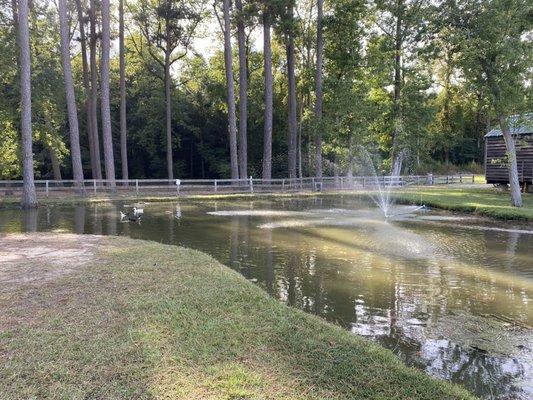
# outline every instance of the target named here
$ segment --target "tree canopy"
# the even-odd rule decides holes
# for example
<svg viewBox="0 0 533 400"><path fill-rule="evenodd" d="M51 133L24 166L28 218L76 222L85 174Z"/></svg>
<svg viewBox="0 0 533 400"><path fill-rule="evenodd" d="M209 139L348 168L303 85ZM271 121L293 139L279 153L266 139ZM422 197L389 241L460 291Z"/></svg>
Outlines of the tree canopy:
<svg viewBox="0 0 533 400"><path fill-rule="evenodd" d="M243 0L229 6L232 75L225 72L222 0L212 3L202 0L131 0L124 3L124 63L119 62L118 41L119 35L118 2L111 2L111 39L109 92L112 149L117 177L122 174L121 165L128 165L130 178L223 178L231 175L227 77L233 80L238 131L244 131L237 144L248 141L239 155L240 176L262 177L263 167L265 87L263 51L264 10L268 10L271 28L272 94L272 177L296 175L311 176L317 172L316 163L322 157L323 174L348 173L355 149L362 145L379 158L378 170L390 172L395 154L405 154L402 171L411 173L438 172L467 169L477 171L483 160L483 136L491 125L500 124L499 117L532 110L532 4L525 0L444 0L440 1L410 0L329 0L323 3L320 30L324 48L320 76L316 74L317 51L317 1ZM46 0L33 0L29 13L33 118L34 169L37 178L73 179L68 114L62 65L59 16L56 3ZM21 178L20 117L20 75L17 60L16 1L0 0L0 179ZM93 178L94 153L91 148L89 101L91 93L84 78L84 58L81 31L76 6L80 5L88 43L94 40L98 80L101 76L102 38L100 2L66 0L72 72L78 117L83 175ZM120 123L120 66L124 65L126 120ZM121 164L121 126L127 125L127 141L127 164ZM93 13L97 30L91 35L88 28ZM322 90L319 115L316 111L318 86ZM99 97L105 85L100 81L95 89ZM104 154L106 145L100 136L98 144ZM97 123L102 123L99 98ZM315 85L318 76L324 84ZM101 126L95 134L103 135Z"/></svg>

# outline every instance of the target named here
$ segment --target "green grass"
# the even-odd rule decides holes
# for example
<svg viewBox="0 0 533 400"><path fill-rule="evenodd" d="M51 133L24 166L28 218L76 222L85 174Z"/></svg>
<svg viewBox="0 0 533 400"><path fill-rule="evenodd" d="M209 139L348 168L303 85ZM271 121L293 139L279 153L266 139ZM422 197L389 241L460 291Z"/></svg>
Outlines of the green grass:
<svg viewBox="0 0 533 400"><path fill-rule="evenodd" d="M0 319L0 392L3 399L39 398L54 399L349 399L463 399L472 398L465 390L406 367L388 350L315 317L285 306L233 271L200 252L156 243L109 237L101 239L97 259L72 274L39 286L24 283L19 287L0 292L0 306L8 321Z"/></svg>
<svg viewBox="0 0 533 400"><path fill-rule="evenodd" d="M509 192L494 188L489 186L471 187L449 186L443 185L434 187L416 187L398 191L394 193L395 198L402 202L407 203L425 204L427 206L450 210L473 213L500 219L508 219L533 220L533 194L522 194L523 203L523 207L519 208L511 206Z"/></svg>

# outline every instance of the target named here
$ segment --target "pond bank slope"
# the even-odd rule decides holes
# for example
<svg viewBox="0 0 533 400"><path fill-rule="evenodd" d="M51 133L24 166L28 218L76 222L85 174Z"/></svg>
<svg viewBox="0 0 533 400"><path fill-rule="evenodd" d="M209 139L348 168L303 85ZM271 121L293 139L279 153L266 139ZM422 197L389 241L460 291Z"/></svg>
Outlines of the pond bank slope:
<svg viewBox="0 0 533 400"><path fill-rule="evenodd" d="M198 251L125 238L52 234L2 236L0 281L0 391L4 399L51 398L283 399L471 399L465 390L406 367L389 351L317 318L287 307L238 274Z"/></svg>
<svg viewBox="0 0 533 400"><path fill-rule="evenodd" d="M393 192L393 196L400 202L407 203L414 203L447 210L465 212L477 214L499 219L520 220L533 220L533 195L529 193L522 193L523 207L518 208L512 206L509 193L500 189L493 188L487 185L475 185L469 186L451 185L447 186L443 185L432 187L415 187L407 189L401 189Z"/></svg>

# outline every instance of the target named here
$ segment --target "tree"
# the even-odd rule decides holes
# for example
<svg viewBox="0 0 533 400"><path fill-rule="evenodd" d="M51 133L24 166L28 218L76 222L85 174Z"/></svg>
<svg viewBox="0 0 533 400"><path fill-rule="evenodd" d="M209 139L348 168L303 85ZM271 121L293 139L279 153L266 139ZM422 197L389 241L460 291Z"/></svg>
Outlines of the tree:
<svg viewBox="0 0 533 400"><path fill-rule="evenodd" d="M402 58L404 35L404 22L405 4L404 0L397 0L396 7L394 14L396 19L393 37L394 43L394 85L393 108L394 127L392 133L392 141L391 160L392 170L391 174L394 176L399 175L401 171L401 160L399 163L396 159L399 153L397 148L398 146L398 137L402 124L401 94L402 82Z"/></svg>
<svg viewBox="0 0 533 400"><path fill-rule="evenodd" d="M248 175L247 135L248 109L248 96L247 92L248 88L248 68L246 42L246 38L243 7L242 0L235 0L237 24L237 34L239 61L239 148L239 173L241 179L246 179Z"/></svg>
<svg viewBox="0 0 533 400"><path fill-rule="evenodd" d="M102 46L101 69L101 108L102 128L104 151L104 159L105 163L106 179L112 189L116 186L112 135L110 103L110 83L109 79L110 67L110 5L109 0L102 0Z"/></svg>
<svg viewBox="0 0 533 400"><path fill-rule="evenodd" d="M23 179L23 187L21 207L25 209L33 208L37 207L37 199L34 180L32 138L31 84L31 73L29 23L29 19L28 0L19 0L16 24L18 28L18 37L20 68L21 106L21 125L22 147Z"/></svg>
<svg viewBox="0 0 533 400"><path fill-rule="evenodd" d="M283 24L285 37L287 64L288 94L288 170L289 178L296 178L297 148L297 110L296 87L295 62L294 25L294 7L293 0L290 0L286 6Z"/></svg>
<svg viewBox="0 0 533 400"><path fill-rule="evenodd" d="M263 5L262 15L263 23L263 38L264 78L264 128L263 149L262 172L262 178L265 180L270 180L272 171L272 138L273 116L273 86L272 63L271 38L271 26L272 10L266 1Z"/></svg>
<svg viewBox="0 0 533 400"><path fill-rule="evenodd" d="M163 0L155 5L149 0L140 0L138 9L134 16L143 38L146 43L146 49L151 58L158 64L163 71L162 78L160 73L154 72L156 76L164 81L165 93L166 150L167 168L167 177L173 180L172 128L172 100L171 96L172 84L171 67L179 60L187 55L196 28L203 16L202 9L204 4L193 0L176 2L169 0ZM138 42L134 41L134 46L141 57L145 56L143 41ZM145 60L146 65L152 70L149 62Z"/></svg>
<svg viewBox="0 0 533 400"><path fill-rule="evenodd" d="M315 118L317 123L316 146L316 176L321 178L323 174L322 163L322 126L321 126L323 106L323 50L324 46L322 26L323 12L323 0L317 0L317 44L316 67L316 91L315 114Z"/></svg>
<svg viewBox="0 0 533 400"><path fill-rule="evenodd" d="M60 27L61 57L65 88L70 137L70 144L73 173L73 178L77 185L83 190L83 171L81 157L78 120L74 89L70 56L70 40L66 0L58 0L58 4Z"/></svg>
<svg viewBox="0 0 533 400"><path fill-rule="evenodd" d="M459 93L458 88L452 81L453 75L456 71L456 49L446 40L439 40L437 45L438 49L438 56L435 63L434 74L437 78L436 83L440 85L440 90L435 99L436 113L431 124L429 133L434 141L434 150L443 152L445 165L449 165L451 156L452 146L457 143L457 136L460 131L460 126L464 123L462 120L462 109L459 97L466 97L468 93ZM442 37L446 37L449 33L448 30L443 30Z"/></svg>
<svg viewBox="0 0 533 400"><path fill-rule="evenodd" d="M386 36L392 48L391 55L393 59L393 77L392 114L391 147L390 154L392 175L398 175L401 171L404 152L400 144L400 136L405 130L402 103L402 93L405 80L404 74L406 67L406 53L411 57L417 56L417 47L422 43L421 32L425 29L424 12L427 5L427 0L376 0L377 9L376 24Z"/></svg>
<svg viewBox="0 0 533 400"><path fill-rule="evenodd" d="M515 140L509 126L509 116L524 111L531 100L531 89L527 83L531 78L531 67L533 60L533 46L530 35L533 28L532 9L530 2L526 0L468 0L458 3L450 0L443 3L441 10L441 20L452 24L454 31L450 39L460 47L459 62L465 76L474 88L480 88L489 94L488 99L490 105L502 132L506 147L512 205L518 207L522 206L516 154Z"/></svg>
<svg viewBox="0 0 533 400"><path fill-rule="evenodd" d="M261 175L266 179L285 176L296 158L296 176L342 174L351 169L356 174L353 150L363 144L375 158L378 173L391 173L391 153L407 152L403 171L443 173L469 169L468 163L482 161L482 138L487 122L498 122L494 105L498 103L512 134L513 114L523 114L531 106L530 73L524 66L532 61L522 47L531 37L526 23L514 16L516 7L524 7L523 15L530 13L523 0L489 0L492 11L481 1L376 0L368 3L361 0L298 0L237 0L229 11L233 50L233 77L227 78L230 52L221 47L198 55L194 48L194 24L205 15L205 0L136 0L126 3L117 1L116 52L110 49L110 105L113 146L124 164L116 173L143 178L165 178L171 174L185 178L229 178L237 158L239 177ZM44 179L64 177L70 180L75 171L69 160L69 111L74 110L73 102L66 103L64 74L59 50L60 36L59 14L49 1L34 0L30 8L31 94L31 126L34 175ZM70 41L74 36L80 43L70 44L73 87L81 106L77 113L82 163L91 159L92 178L101 178L100 141L100 79L101 50L101 0L61 0L72 14ZM22 145L19 139L21 90L15 26L12 19L18 0L0 0L0 121L0 174L10 180L22 177ZM228 107L232 115L237 154L228 152ZM264 51L254 41L255 22L265 25L262 36ZM228 97L228 83L233 81L237 92ZM295 107L297 118L296 141L293 132ZM222 0L216 2L222 24ZM492 33L488 26L497 26L501 33ZM289 54L293 37L294 55ZM491 43L505 43L504 49ZM106 91L102 80L102 96Z"/></svg>
<svg viewBox="0 0 533 400"><path fill-rule="evenodd" d="M126 93L125 70L125 56L124 33L124 0L119 0L119 52L120 96L120 138L121 158L122 180L129 180L128 168L127 149L127 137L126 114Z"/></svg>
<svg viewBox="0 0 533 400"><path fill-rule="evenodd" d="M95 135L97 135L98 129L93 126L91 93L90 84L89 69L87 55L87 40L85 30L85 25L86 21L84 13L84 7L82 4L81 0L76 0L76 7L78 18L78 25L80 45L81 49L82 67L83 83L85 99L84 105L87 118L87 134L89 146L91 169L93 179L97 178L98 175L97 170L97 164L100 162L96 160L95 151Z"/></svg>
<svg viewBox="0 0 533 400"><path fill-rule="evenodd" d="M231 31L230 0L223 0L223 14L224 24L223 28L224 34L224 53L227 93L228 118L228 122L230 149L230 163L231 179L239 179L237 147L237 135L236 116L235 97L233 73L232 56Z"/></svg>
<svg viewBox="0 0 533 400"><path fill-rule="evenodd" d="M96 176L93 176L93 179L101 180L102 178L100 147L98 123L97 111L98 107L98 83L97 60L97 43L98 39L97 32L97 17L96 0L90 0L90 8L89 12L90 24L90 68L91 80L90 103L90 114L91 124L93 131L94 156L95 160Z"/></svg>

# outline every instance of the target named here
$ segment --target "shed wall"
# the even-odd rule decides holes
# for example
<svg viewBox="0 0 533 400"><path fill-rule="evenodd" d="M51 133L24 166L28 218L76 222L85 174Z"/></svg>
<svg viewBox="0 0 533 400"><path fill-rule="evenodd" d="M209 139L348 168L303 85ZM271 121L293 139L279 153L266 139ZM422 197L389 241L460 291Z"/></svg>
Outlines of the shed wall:
<svg viewBox="0 0 533 400"><path fill-rule="evenodd" d="M507 164L505 163L506 153L506 148L503 136L498 136L494 137L487 137L485 140L485 174L487 183L508 183L509 181ZM533 183L533 134L527 135L520 135L517 140L516 144L517 150L517 162L520 182Z"/></svg>

